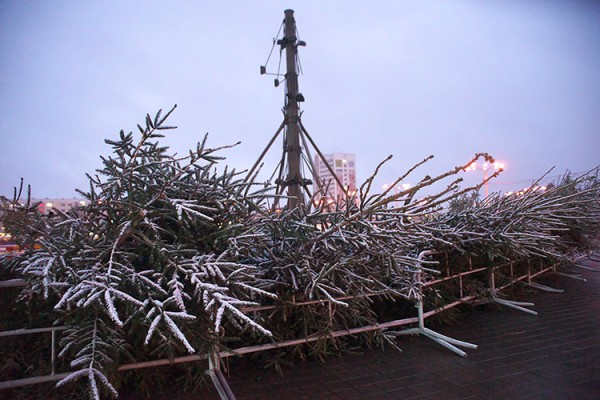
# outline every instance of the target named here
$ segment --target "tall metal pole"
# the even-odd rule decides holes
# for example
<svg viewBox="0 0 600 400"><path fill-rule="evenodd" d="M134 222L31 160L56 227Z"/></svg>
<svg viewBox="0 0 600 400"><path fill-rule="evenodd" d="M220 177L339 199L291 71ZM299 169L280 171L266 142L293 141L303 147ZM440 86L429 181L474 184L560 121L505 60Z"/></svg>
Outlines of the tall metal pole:
<svg viewBox="0 0 600 400"><path fill-rule="evenodd" d="M285 183L288 189L288 209L293 209L304 203L302 191L301 156L298 98L299 91L298 88L297 57L297 46L296 27L293 10L289 9L285 10L284 29L284 37L282 41L282 48L285 44L287 73L286 74L287 92L285 110L286 142L288 173Z"/></svg>

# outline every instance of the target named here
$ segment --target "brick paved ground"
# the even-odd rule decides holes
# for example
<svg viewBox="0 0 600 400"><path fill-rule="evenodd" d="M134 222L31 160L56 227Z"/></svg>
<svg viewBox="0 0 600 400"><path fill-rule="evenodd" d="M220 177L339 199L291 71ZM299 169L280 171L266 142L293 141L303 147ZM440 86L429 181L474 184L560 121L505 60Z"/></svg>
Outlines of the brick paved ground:
<svg viewBox="0 0 600 400"><path fill-rule="evenodd" d="M227 379L238 400L277 399L291 400L310 399L442 399L446 400L461 399L541 399L600 399L600 264L587 259L584 264L594 267L599 273L576 268L572 270L582 274L588 281L584 282L553 275L543 277L543 283L566 290L563 294L536 292L526 296L527 301L535 301L535 310L540 313L537 317L495 306L480 307L469 313L460 324L436 329L441 333L480 345L477 350L468 350L469 356L463 359L424 337L401 338L398 343L404 352L365 351L361 354L328 360L326 363L308 362L287 368L283 377L273 372L260 369L246 360L233 366ZM183 399L219 399L213 387L202 392L179 397Z"/></svg>

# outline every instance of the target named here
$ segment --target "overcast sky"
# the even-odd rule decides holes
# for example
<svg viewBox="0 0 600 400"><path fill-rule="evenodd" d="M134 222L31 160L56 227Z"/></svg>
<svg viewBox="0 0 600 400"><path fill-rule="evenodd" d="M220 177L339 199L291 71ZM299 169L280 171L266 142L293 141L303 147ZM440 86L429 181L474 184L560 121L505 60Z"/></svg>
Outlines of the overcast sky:
<svg viewBox="0 0 600 400"><path fill-rule="evenodd" d="M507 169L489 191L505 191L524 187L555 165L554 177L568 170L582 173L600 164L600 3L592 0L536 1L303 1L38 1L2 0L0 6L0 194L9 195L22 176L32 187L34 197L74 197L74 188L88 188L85 173L100 167L99 155L109 154L104 138L116 138L120 128L130 132L149 113L179 105L170 122L180 128L164 141L178 153L194 147L207 131L212 146L243 142L224 154L230 167L249 169L282 121L283 87L275 88L271 77L259 75L259 65L264 64L286 8L294 9L300 38L308 43L299 53L303 69L299 88L305 97L303 122L323 152L356 152L359 182L368 177L380 160L393 153L394 158L382 172L376 185L387 183L430 154L436 158L407 179L412 182L466 162L474 152L486 151L507 164ZM279 142L268 156L266 170L273 171L282 151ZM280 55L276 50L267 68L275 72ZM482 179L482 172L468 174L467 180Z"/></svg>

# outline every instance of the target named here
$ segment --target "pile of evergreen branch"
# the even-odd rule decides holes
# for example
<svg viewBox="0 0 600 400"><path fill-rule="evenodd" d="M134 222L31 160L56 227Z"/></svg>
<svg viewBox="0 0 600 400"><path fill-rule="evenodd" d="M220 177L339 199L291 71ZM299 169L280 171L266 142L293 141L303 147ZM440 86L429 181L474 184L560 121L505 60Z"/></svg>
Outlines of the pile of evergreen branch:
<svg viewBox="0 0 600 400"><path fill-rule="evenodd" d="M518 197L494 195L479 203L474 195L484 183L462 190L460 174L477 158L493 159L487 154L476 154L472 160L434 177L427 176L410 189L372 194L371 187L380 165L355 196L333 207L325 203L272 214L266 205L273 189L242 180L238 172L217 169L220 148L207 148L206 139L184 157L172 155L158 143L171 112L146 117L145 126L139 126L139 139L122 131L117 141L106 140L113 153L102 159L104 167L89 177L90 189L82 193L89 205L65 214L40 215L35 204L21 201L19 192L11 200L3 199L3 222L25 247L23 254L0 258L3 269L24 278L28 284L21 297L25 301L48 306L56 323L68 327L60 342L60 356L68 361L73 372L58 386L83 378L88 379L91 399L107 394L116 396L117 368L120 364L154 358L170 358L187 353L205 353L230 347L225 338L235 338L240 346L316 335L328 339L336 349L345 344L330 333L376 323L381 318L371 304L376 296L391 302L401 299L411 300L420 294L416 275L424 271L416 258L423 250L484 254L490 259L534 256L563 261L572 245L573 232L595 232L600 221L600 183L594 173L566 181L544 192L529 191ZM467 196L474 199L463 207L448 207ZM444 189L425 196L419 195L442 182ZM430 158L410 169L396 184ZM315 302L313 307L296 306L304 302ZM265 306L262 312L251 311L253 306ZM316 355L322 357L328 350L316 350Z"/></svg>

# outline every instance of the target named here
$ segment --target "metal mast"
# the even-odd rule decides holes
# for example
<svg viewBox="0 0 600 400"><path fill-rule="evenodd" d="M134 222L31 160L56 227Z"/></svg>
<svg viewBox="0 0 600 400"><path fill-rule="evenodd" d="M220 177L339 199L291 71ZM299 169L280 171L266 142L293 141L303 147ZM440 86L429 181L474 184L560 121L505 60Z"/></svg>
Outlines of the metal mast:
<svg viewBox="0 0 600 400"><path fill-rule="evenodd" d="M284 10L285 17L277 37L283 28L283 38L273 42L273 49L277 43L280 47L280 56L285 49L286 55L286 90L283 121L245 178L245 182L255 178L255 173L259 168L263 159L281 132L284 132L283 149L282 157L278 166L279 172L276 182L275 198L272 209L277 211L279 198L287 188L287 209L291 210L305 205L304 190L310 198L313 194L308 187L314 182L303 177L302 171L303 147L306 154L306 164L317 180L317 185L320 191L322 183L316 174L308 146L312 146L338 185L343 188L342 183L317 146L315 142L303 126L299 109L299 102L304 102L304 96L299 92L298 79L298 46L306 46L305 42L298 39L293 9ZM267 72L266 64L260 67L260 75L276 75L275 86L279 86L279 71L275 74ZM272 48L266 63L268 63L273 50Z"/></svg>
<svg viewBox="0 0 600 400"><path fill-rule="evenodd" d="M285 109L285 140L284 144L287 155L288 175L283 183L288 189L288 209L292 209L297 207L304 202L303 198L302 187L304 183L301 173L301 155L300 136L299 113L298 101L300 101L298 83L297 60L297 45L296 26L293 9L285 9L284 30L284 37L279 42L286 51L286 85L287 91Z"/></svg>

